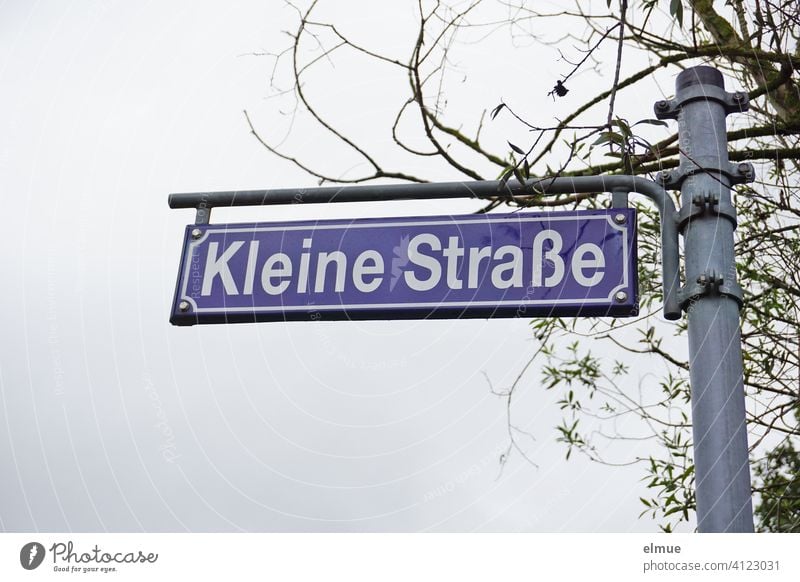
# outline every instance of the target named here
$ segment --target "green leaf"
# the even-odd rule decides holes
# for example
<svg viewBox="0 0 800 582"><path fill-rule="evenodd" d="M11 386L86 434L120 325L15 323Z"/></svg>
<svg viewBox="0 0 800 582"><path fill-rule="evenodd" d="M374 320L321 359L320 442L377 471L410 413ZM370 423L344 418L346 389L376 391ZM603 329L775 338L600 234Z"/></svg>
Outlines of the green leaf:
<svg viewBox="0 0 800 582"><path fill-rule="evenodd" d="M506 185L508 181L513 174L515 169L514 167L510 167L503 171L501 175L499 182L498 190L502 190Z"/></svg>
<svg viewBox="0 0 800 582"><path fill-rule="evenodd" d="M656 119L645 119L637 122L632 125L635 126L640 124L644 124L662 126L668 126L668 124L664 121Z"/></svg>
<svg viewBox="0 0 800 582"><path fill-rule="evenodd" d="M526 153L520 148L514 144L510 142L507 142L513 151L521 155L526 155Z"/></svg>
<svg viewBox="0 0 800 582"><path fill-rule="evenodd" d="M624 139L622 135L618 133L609 131L601 133L597 140L593 142L592 146L600 145L605 143L612 142L620 144L624 143Z"/></svg>
<svg viewBox="0 0 800 582"><path fill-rule="evenodd" d="M626 121L620 118L615 119L617 120L612 121L612 125L616 125L619 128L622 135L627 138L631 137L632 133L629 126Z"/></svg>
<svg viewBox="0 0 800 582"><path fill-rule="evenodd" d="M682 27L683 11L683 6L681 0L671 0L670 7L670 14L678 21L678 25Z"/></svg>
<svg viewBox="0 0 800 582"><path fill-rule="evenodd" d="M490 115L492 120L494 120L501 110L506 107L505 103L501 102L498 106L493 109Z"/></svg>

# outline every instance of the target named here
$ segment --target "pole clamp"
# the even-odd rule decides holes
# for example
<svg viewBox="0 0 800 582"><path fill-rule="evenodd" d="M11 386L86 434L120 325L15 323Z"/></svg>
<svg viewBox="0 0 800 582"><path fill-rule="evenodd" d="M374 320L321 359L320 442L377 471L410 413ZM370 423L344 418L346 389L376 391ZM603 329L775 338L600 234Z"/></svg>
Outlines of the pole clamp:
<svg viewBox="0 0 800 582"><path fill-rule="evenodd" d="M693 219L700 216L713 215L724 218L730 221L735 229L737 225L737 218L735 210L732 205L726 204L720 204L719 192L708 192L706 193L699 193L694 195L691 203L683 206L676 214L676 222L681 233L688 223Z"/></svg>
<svg viewBox="0 0 800 582"><path fill-rule="evenodd" d="M656 176L656 180L664 189L675 190L680 189L682 182L690 176L702 173L710 173L728 178L731 186L739 184L749 183L755 181L755 171L753 165L746 162L738 163L727 163L722 167L716 166L698 161L690 161L682 157L680 167L672 170L659 172Z"/></svg>
<svg viewBox="0 0 800 582"><path fill-rule="evenodd" d="M721 104L726 114L745 112L749 109L749 97L747 93L739 91L732 93L726 91L721 87L705 83L685 87L679 90L680 100L676 98L657 101L654 107L655 114L658 119L677 119L682 105L688 102L697 100L708 101L715 101Z"/></svg>
<svg viewBox="0 0 800 582"><path fill-rule="evenodd" d="M725 296L729 297L735 301L741 310L743 303L743 292L740 286L735 282L726 284L722 275L712 268L709 272L704 272L698 276L694 284L684 286L678 293L680 305L683 310L687 312L692 302L704 296Z"/></svg>

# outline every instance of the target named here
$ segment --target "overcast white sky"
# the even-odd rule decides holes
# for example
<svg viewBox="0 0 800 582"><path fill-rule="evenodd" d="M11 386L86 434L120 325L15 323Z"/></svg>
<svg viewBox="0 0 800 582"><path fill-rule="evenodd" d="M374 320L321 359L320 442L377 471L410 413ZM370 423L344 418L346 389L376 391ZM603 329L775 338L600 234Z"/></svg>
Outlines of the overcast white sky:
<svg viewBox="0 0 800 582"><path fill-rule="evenodd" d="M566 463L563 446L553 442L560 411L533 371L521 387L514 420L537 438L526 445L536 468L514 455L500 476L498 457L507 444L504 402L490 393L487 376L497 389L507 386L523 367L534 348L527 320L259 324L173 328L168 321L184 226L194 213L167 208L168 193L314 185L314 181L268 153L250 136L241 111L247 108L264 134L279 139L288 123L269 91L270 60L244 54L286 46L280 31L291 27L293 12L277 0L257 2L26 2L0 2L0 193L3 213L0 339L0 529L64 531L654 531L655 523L638 517L645 492L638 469L611 469L577 457ZM501 58L484 47L464 48L462 64L474 88L462 102L471 122L503 97L530 101L531 111L550 103L543 91L560 70L523 47ZM341 121L366 140L376 121L391 112L396 89L388 77L340 65L326 82L326 107L339 108ZM217 211L211 221L457 213L475 210L475 203L431 203ZM368 41L407 50L403 26L414 17L413 2L391 4L395 14L379 2L336 3L339 17ZM351 157L327 146L323 135L306 130L301 121L289 143L309 158L343 174L360 171ZM438 170L426 177L453 180L461 177ZM385 134L370 142L378 151L386 146ZM639 97L645 111L659 95ZM502 143L506 133L487 137Z"/></svg>

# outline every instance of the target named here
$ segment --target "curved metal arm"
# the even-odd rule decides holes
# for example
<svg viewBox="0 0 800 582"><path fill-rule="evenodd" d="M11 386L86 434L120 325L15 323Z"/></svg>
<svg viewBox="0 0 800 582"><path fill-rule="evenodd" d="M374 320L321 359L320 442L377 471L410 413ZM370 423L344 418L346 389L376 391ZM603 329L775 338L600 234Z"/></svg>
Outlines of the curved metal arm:
<svg viewBox="0 0 800 582"><path fill-rule="evenodd" d="M643 195L654 202L659 212L660 217L662 252L662 280L664 301L663 308L664 317L668 320L678 320L681 316L681 309L679 299L679 262L678 233L675 204L664 189L657 183L638 176L622 175L604 176L562 177L531 180L524 185L526 190L532 187L544 193L576 193L597 191L610 192L616 189L623 189ZM513 186L510 191L515 194ZM522 187L517 183L517 187Z"/></svg>
<svg viewBox="0 0 800 582"><path fill-rule="evenodd" d="M679 276L678 234L675 204L659 184L641 177L626 175L560 177L531 179L524 183L489 181L349 186L333 186L305 189L301 188L173 194L168 199L170 208L195 208L197 212L197 224L208 223L211 208L218 207L346 202L470 198L485 199L505 195L512 197L529 196L536 192L557 194L603 192L625 190L643 195L654 202L660 214L662 253L663 312L666 320L680 319L681 311L678 298Z"/></svg>

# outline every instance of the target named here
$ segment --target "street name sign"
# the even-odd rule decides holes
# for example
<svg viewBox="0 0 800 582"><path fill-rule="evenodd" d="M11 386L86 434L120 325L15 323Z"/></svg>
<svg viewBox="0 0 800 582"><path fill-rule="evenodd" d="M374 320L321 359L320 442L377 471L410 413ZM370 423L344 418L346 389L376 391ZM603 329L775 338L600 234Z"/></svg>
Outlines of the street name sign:
<svg viewBox="0 0 800 582"><path fill-rule="evenodd" d="M170 322L176 325L267 321L369 319L526 317L553 316L633 316L639 311L636 263L636 217L633 208L594 210L400 218L377 218L271 223L187 225Z"/></svg>

